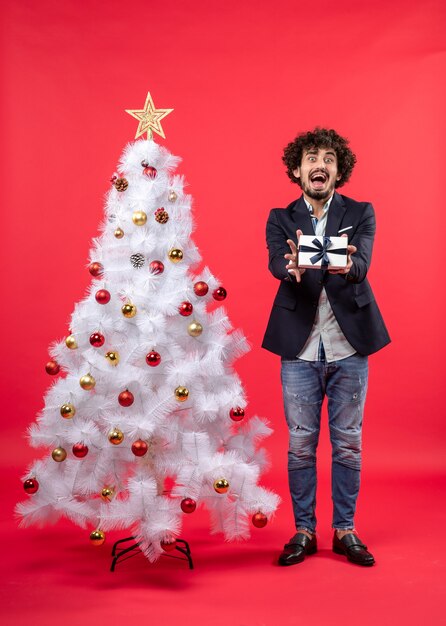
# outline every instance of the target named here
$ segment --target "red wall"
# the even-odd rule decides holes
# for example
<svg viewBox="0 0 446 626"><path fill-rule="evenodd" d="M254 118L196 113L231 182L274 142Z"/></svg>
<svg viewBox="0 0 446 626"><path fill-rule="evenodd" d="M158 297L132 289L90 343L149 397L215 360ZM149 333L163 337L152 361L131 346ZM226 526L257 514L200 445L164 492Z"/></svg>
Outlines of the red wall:
<svg viewBox="0 0 446 626"><path fill-rule="evenodd" d="M378 471L444 469L444 294L440 283L444 265L445 95L445 5L441 0L381 1L361 4L352 0L308 2L291 1L168 1L98 2L6 0L2 5L3 24L2 115L2 268L4 272L2 318L2 459L23 467L34 455L21 435L42 405L42 396L50 380L43 370L49 342L67 334L67 319L88 284L87 252L103 213L103 198L122 148L135 135L136 123L123 109L142 107L148 89L157 106L176 109L163 121L168 149L184 158L181 168L189 183L197 228L194 237L206 262L230 292L226 305L235 327L242 327L254 349L237 364L250 398L250 412L269 417L276 432L268 443L276 469L284 478L286 438L280 395L278 358L259 347L277 284L266 269L265 223L270 207L287 205L300 191L286 178L281 161L282 148L298 132L319 124L333 127L349 138L359 161L351 181L341 192L360 200L372 201L377 212L378 230L370 278L394 342L372 358L365 426L365 465Z"/></svg>

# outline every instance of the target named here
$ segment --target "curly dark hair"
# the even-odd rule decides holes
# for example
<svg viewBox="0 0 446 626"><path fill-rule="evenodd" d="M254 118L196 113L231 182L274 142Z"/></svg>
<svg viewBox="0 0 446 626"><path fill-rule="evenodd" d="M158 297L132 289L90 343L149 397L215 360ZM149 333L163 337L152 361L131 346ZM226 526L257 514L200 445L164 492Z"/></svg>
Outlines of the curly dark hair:
<svg viewBox="0 0 446 626"><path fill-rule="evenodd" d="M349 143L347 139L339 135L335 130L316 127L314 130L299 134L294 140L285 147L282 159L287 168L287 174L291 181L301 186L300 178L294 176L293 171L301 165L304 150L315 148L331 148L336 152L337 158L338 171L341 176L340 180L336 182L335 187L340 187L349 180L356 162L356 157L349 147Z"/></svg>

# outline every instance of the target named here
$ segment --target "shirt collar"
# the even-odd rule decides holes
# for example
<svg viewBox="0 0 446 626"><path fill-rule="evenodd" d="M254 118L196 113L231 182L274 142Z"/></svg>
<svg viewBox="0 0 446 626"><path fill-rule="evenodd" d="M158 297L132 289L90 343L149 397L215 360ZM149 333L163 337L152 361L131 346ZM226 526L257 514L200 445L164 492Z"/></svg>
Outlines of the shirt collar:
<svg viewBox="0 0 446 626"><path fill-rule="evenodd" d="M324 215L327 211L328 213L329 208L334 196L334 193L327 201L324 206L323 209ZM310 213L313 214L313 208L311 204L309 203L305 197L306 196L302 196L307 207Z"/></svg>

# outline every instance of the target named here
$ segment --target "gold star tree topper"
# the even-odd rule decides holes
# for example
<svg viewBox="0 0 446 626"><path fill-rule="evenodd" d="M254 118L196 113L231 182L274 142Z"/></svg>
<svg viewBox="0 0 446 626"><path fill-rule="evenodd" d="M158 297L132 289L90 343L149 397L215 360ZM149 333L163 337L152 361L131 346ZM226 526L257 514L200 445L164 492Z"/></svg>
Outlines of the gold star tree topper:
<svg viewBox="0 0 446 626"><path fill-rule="evenodd" d="M165 139L165 135L161 125L161 120L174 110L172 109L156 109L153 102L150 92L148 92L143 110L126 110L126 112L139 121L139 123L135 137L135 139L143 135L147 132L147 138L152 140L153 132L155 132Z"/></svg>

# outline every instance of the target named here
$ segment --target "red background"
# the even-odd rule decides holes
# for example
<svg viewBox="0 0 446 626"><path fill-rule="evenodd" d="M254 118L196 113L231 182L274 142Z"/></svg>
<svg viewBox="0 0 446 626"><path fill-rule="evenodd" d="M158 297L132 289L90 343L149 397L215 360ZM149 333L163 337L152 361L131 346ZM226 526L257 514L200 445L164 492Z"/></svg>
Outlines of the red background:
<svg viewBox="0 0 446 626"><path fill-rule="evenodd" d="M293 530L286 484L286 431L282 413L278 358L259 348L277 283L266 270L265 223L271 206L286 206L300 191L286 178L281 160L283 146L301 131L319 125L332 127L349 138L359 160L351 181L340 192L375 205L378 228L370 280L394 342L372 358L364 429L365 467L358 522L386 555L395 569L374 569L375 582L396 579L412 563L434 558L420 580L419 568L399 585L398 601L411 608L405 624L427 609L422 603L407 605L415 586L429 589L429 611L438 606L438 544L412 558L414 528L440 528L445 516L434 494L445 474L444 425L444 294L439 283L443 272L445 92L445 5L440 0L382 1L360 5L355 1L305 3L300 0L205 2L164 1L102 2L8 1L2 2L2 246L3 291L2 460L8 504L2 531L20 544L21 559L8 585L7 616L41 615L52 606L17 601L10 588L28 592L29 556L35 573L41 573L31 531L16 531L11 516L12 505L23 496L18 479L33 456L22 435L40 408L49 379L43 370L50 342L67 334L67 320L90 280L85 268L90 242L103 215L103 198L123 147L134 135L137 123L123 110L141 108L149 89L157 107L176 109L163 122L167 148L184 159L180 169L189 183L197 226L194 237L205 262L230 292L226 306L234 326L243 328L253 350L236 364L250 398L249 413L269 417L276 433L267 442L274 465L264 482L282 494L285 503L261 540L270 542L267 571L276 551ZM240 607L225 623L276 624L274 609L284 601L280 594L271 601L271 615L245 595L236 603L230 592L224 606L208 601L208 624L219 624L229 607ZM220 547L220 540L208 540L207 519L198 517L202 535L217 552L213 562L220 589L227 586L218 558L230 569L258 551L258 538L246 547ZM71 559L85 540L83 533L63 525L36 535L43 555L57 535L52 554L67 555L67 543L72 546ZM320 515L322 539L329 548L329 449L326 430L320 448ZM336 607L327 602L307 618L337 625ZM209 588L180 596L188 604L211 598ZM151 587L153 580L140 582L147 569L144 563L125 583ZM319 566L303 564L318 582L328 571L322 561ZM289 581L275 570L269 589ZM378 605L372 619L382 619L389 607ZM356 570L340 584L350 587L359 575ZM77 585L79 572L61 585ZM341 566L333 560L333 576L340 576ZM160 605L170 604L169 594L159 597ZM93 558L91 567L108 581ZM108 610L116 616L113 601L108 597ZM89 572L90 549L84 570ZM264 567L259 557L254 570Z"/></svg>

